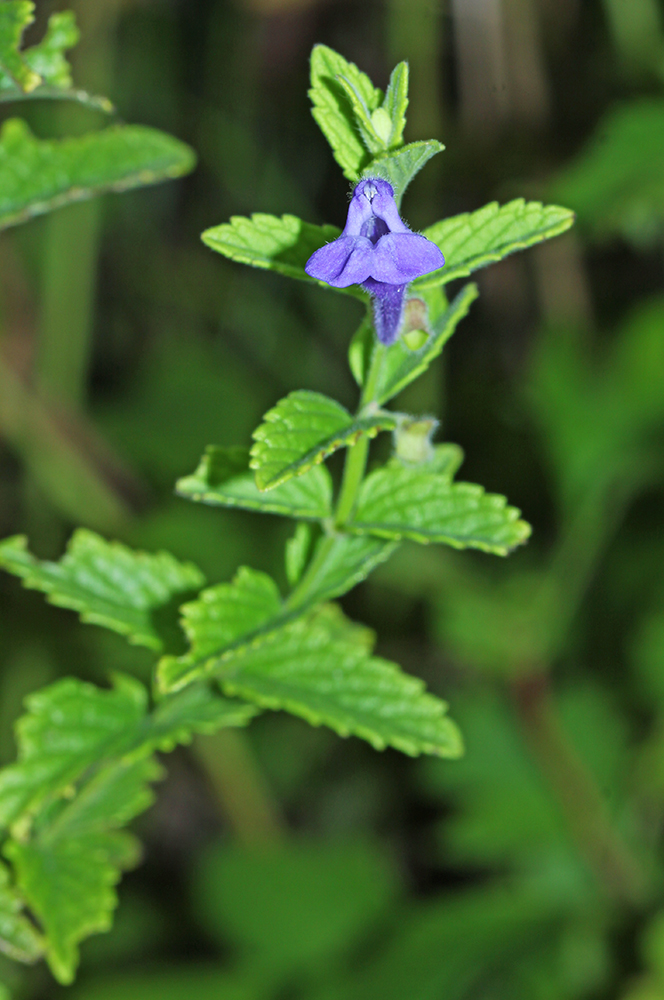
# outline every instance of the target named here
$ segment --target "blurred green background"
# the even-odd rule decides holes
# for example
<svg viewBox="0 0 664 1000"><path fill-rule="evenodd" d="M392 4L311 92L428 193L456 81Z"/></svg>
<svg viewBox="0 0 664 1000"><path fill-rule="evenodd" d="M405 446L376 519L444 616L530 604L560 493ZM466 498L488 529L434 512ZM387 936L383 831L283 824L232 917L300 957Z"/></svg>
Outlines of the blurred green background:
<svg viewBox="0 0 664 1000"><path fill-rule="evenodd" d="M146 549L166 548L199 564L212 582L229 578L240 561L285 579L281 553L289 527L279 519L191 505L173 496L174 479L193 470L205 444L245 444L264 411L292 388L311 388L356 403L345 352L361 308L353 301L229 263L202 247L198 233L232 215L263 211L343 224L348 190L308 110L309 49L318 41L336 48L384 86L396 60L411 60L411 100L407 140L440 137L448 149L417 177L404 202L404 215L415 229L449 215L522 195L567 205L579 214L573 232L480 273L481 298L436 366L397 400L399 409L440 415L442 437L466 449L463 477L509 496L535 528L531 543L508 559L408 545L344 602L347 611L377 629L381 653L399 662L449 701L469 747L462 762L415 761L267 712L244 735L228 730L171 755L158 803L139 823L145 863L123 881L115 929L83 946L83 969L74 988L56 988L43 968L24 970L1 960L0 978L13 998L103 1000L553 1000L589 997L659 1000L664 997L664 89L664 4L650 0L85 0L66 4L40 0L30 42L54 10L75 7L84 38L72 59L78 85L112 96L125 120L164 128L196 148L201 164L188 179L65 209L0 235L0 536L26 531L40 557L58 557L73 526L82 524ZM14 758L12 726L26 694L65 673L102 681L116 668L148 679L150 658L112 634L86 627L4 576L0 581L0 764ZM92 111L37 102L17 109L43 138L101 125Z"/></svg>

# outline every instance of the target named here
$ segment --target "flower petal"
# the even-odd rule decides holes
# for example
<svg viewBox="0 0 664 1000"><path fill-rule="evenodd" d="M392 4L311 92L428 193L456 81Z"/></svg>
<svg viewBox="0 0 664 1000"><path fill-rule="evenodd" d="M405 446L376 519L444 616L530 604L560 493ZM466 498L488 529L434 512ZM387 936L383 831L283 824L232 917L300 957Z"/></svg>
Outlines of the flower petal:
<svg viewBox="0 0 664 1000"><path fill-rule="evenodd" d="M334 287L345 288L352 284L361 283L372 273L372 257L374 248L369 238L357 236L342 236L320 248L310 257L305 266L305 271L309 276L326 282Z"/></svg>
<svg viewBox="0 0 664 1000"><path fill-rule="evenodd" d="M394 284L403 284L443 266L445 262L444 257L438 247L424 236L409 232L407 233L390 233L380 238L373 249L373 258L369 275L379 281Z"/></svg>

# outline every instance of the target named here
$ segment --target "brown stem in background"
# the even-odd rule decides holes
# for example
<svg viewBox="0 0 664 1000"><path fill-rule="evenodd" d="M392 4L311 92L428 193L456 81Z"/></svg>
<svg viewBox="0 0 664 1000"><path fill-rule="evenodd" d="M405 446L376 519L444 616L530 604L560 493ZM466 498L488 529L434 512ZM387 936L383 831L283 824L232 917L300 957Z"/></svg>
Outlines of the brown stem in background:
<svg viewBox="0 0 664 1000"><path fill-rule="evenodd" d="M565 816L570 830L583 854L599 880L611 896L629 905L643 903L646 887L645 877L637 860L613 828L603 798L595 780L569 740L557 710L546 673L535 672L512 681L511 691L527 741L554 791Z"/></svg>

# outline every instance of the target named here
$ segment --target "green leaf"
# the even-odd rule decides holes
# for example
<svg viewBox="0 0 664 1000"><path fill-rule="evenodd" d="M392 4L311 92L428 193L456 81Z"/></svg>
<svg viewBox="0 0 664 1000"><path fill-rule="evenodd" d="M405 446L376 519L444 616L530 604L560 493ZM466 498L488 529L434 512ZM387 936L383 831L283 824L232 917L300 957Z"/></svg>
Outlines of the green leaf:
<svg viewBox="0 0 664 1000"><path fill-rule="evenodd" d="M157 683L162 692L177 690L194 681L214 676L219 663L246 645L257 646L287 622L305 614L315 605L338 597L366 578L373 569L388 558L396 547L396 543L375 538L340 534L320 537L302 585L294 590L285 604L281 602L277 586L268 575L242 566L231 583L220 584L202 591L197 600L182 606L183 627L190 641L191 650L181 657L167 656L162 658L157 668Z"/></svg>
<svg viewBox="0 0 664 1000"><path fill-rule="evenodd" d="M242 954L241 964L269 968L276 979L326 967L343 956L390 912L400 889L395 861L374 839L315 840L298 838L271 845L267 850L257 850L255 846L238 843L213 843L198 863L193 892L194 911L212 939L233 944Z"/></svg>
<svg viewBox="0 0 664 1000"><path fill-rule="evenodd" d="M64 11L50 16L45 34L41 42L23 52L23 57L26 63L41 79L41 85L62 89L72 88L71 68L63 53L76 46L80 38L80 34L76 24L76 17L74 11ZM0 88L4 84L0 78Z"/></svg>
<svg viewBox="0 0 664 1000"><path fill-rule="evenodd" d="M284 709L314 725L325 724L342 736L355 735L365 739L377 749L392 746L410 755L426 753L455 758L462 753L461 739L455 726L445 715L446 703L425 692L423 682L402 672L397 665L370 655L370 632L350 623L334 605L326 605L270 634L258 647L246 646L218 663L215 673L225 693L238 695L269 709Z"/></svg>
<svg viewBox="0 0 664 1000"><path fill-rule="evenodd" d="M24 30L34 21L34 3L29 0L4 0L0 5L0 70L5 79L9 78L9 85L16 85L22 92L31 92L41 83L41 77L27 64L19 50ZM3 80L0 76L0 87L3 86Z"/></svg>
<svg viewBox="0 0 664 1000"><path fill-rule="evenodd" d="M383 96L380 90L374 87L370 79L355 66L333 50L323 45L315 45L311 57L311 87L309 95L313 105L312 114L332 148L333 154L348 179L354 183L358 180L362 169L369 161L371 157L358 135L356 119L346 91L340 81L340 76L352 86L370 114L380 106Z"/></svg>
<svg viewBox="0 0 664 1000"><path fill-rule="evenodd" d="M249 468L249 450L242 448L223 448L209 446L194 474L179 480L176 487L178 494L189 499L216 506L237 507L245 509L303 519L323 519L332 515L332 482L328 471L323 465L315 466L304 475L286 482L267 493L261 492L256 485L255 477Z"/></svg>
<svg viewBox="0 0 664 1000"><path fill-rule="evenodd" d="M306 575L306 585L292 592L286 603L287 609L302 611L324 601L332 600L346 593L369 576L373 569L389 558L397 546L394 542L380 541L376 538L337 534L330 536L324 536L319 539Z"/></svg>
<svg viewBox="0 0 664 1000"><path fill-rule="evenodd" d="M414 142L403 147L397 151L383 154L375 157L362 173L362 177L379 177L388 181L393 186L396 202L400 204L402 195L414 177L432 157L445 149L444 145L436 140Z"/></svg>
<svg viewBox="0 0 664 1000"><path fill-rule="evenodd" d="M388 142L389 149L393 149L401 145L406 121L406 113L408 105L409 68L407 61L401 61L392 71L382 107L389 117L392 126Z"/></svg>
<svg viewBox="0 0 664 1000"><path fill-rule="evenodd" d="M579 155L554 181L550 189L552 195L571 205L596 236L601 238L617 233L639 246L650 246L660 241L664 214L664 100L648 97L630 101L609 111L601 118L588 142Z"/></svg>
<svg viewBox="0 0 664 1000"><path fill-rule="evenodd" d="M265 414L264 421L254 432L254 444L251 450L251 466L256 472L256 482L260 490L270 490L294 476L302 475L339 448L352 445L363 435L374 437L382 430L393 429L396 425L393 415L385 413L375 413L368 416L354 417L339 403L319 393L306 390L298 390L291 393Z"/></svg>
<svg viewBox="0 0 664 1000"><path fill-rule="evenodd" d="M263 213L255 213L250 217L235 216L228 222L207 230L200 236L204 243L213 250L234 261L256 267L271 270L283 275L330 288L329 284L310 278L303 268L310 256L324 244L338 238L341 230L331 225L318 226L305 222L293 215L275 216ZM366 294L354 287L336 290L366 300Z"/></svg>
<svg viewBox="0 0 664 1000"><path fill-rule="evenodd" d="M29 696L26 700L27 713L17 721L18 761L0 770L0 827L7 827L19 818L31 817L47 802L58 798L92 766L102 759L111 757L129 746L145 714L147 699L146 691L139 682L124 678L110 691L70 678L66 678Z"/></svg>
<svg viewBox="0 0 664 1000"><path fill-rule="evenodd" d="M230 700L220 697L205 684L191 684L184 690L162 699L145 721L143 728L136 737L134 754L145 755L155 751L170 752L178 745L189 744L194 734L210 735L224 727L243 727L258 714L257 708L235 699Z"/></svg>
<svg viewBox="0 0 664 1000"><path fill-rule="evenodd" d="M445 267L414 281L410 288L415 291L466 276L517 251L524 249L565 232L574 223L574 214L568 209L553 205L545 206L538 202L527 202L523 199L517 199L501 207L495 201L472 213L466 213L439 222L424 230L422 234L439 246L446 258Z"/></svg>
<svg viewBox="0 0 664 1000"><path fill-rule="evenodd" d="M370 109L365 102L361 93L352 80L339 73L336 78L345 93L353 113L356 127L362 138L364 145L372 155L376 155L386 150L391 132L391 122L385 110L380 106Z"/></svg>
<svg viewBox="0 0 664 1000"><path fill-rule="evenodd" d="M427 466L406 467L394 459L387 466L372 473L363 482L356 511L348 525L348 530L396 540L407 539L422 543L436 542L448 544L456 548L472 548L505 556L510 550L526 541L531 532L530 526L519 518L520 510L507 506L504 496L485 493L481 486L467 483L452 483L449 475L430 470Z"/></svg>
<svg viewBox="0 0 664 1000"><path fill-rule="evenodd" d="M14 225L72 202L87 199L106 192L118 192L182 176L194 169L195 157L190 147L158 130L140 126L115 126L80 136L55 140L38 140L21 119L11 119L5 122L0 133L0 229Z"/></svg>
<svg viewBox="0 0 664 1000"><path fill-rule="evenodd" d="M375 390L374 399L380 406L392 398L427 369L433 360L440 355L444 346L455 331L460 321L468 314L471 304L479 296L478 288L473 282L462 288L450 305L433 324L432 332L423 346L418 350L410 350L401 337L396 343L385 350Z"/></svg>
<svg viewBox="0 0 664 1000"><path fill-rule="evenodd" d="M139 856L139 847L134 838L117 830L148 807L154 798L148 784L162 777L162 769L153 759L111 765L99 771L70 805L65 806L53 822L40 830L30 842L8 841L3 851L15 867L18 886L46 933L46 957L56 979L63 984L71 983L78 963L78 944L89 935L109 930L117 900L114 886L120 878L120 870L134 866Z"/></svg>
<svg viewBox="0 0 664 1000"><path fill-rule="evenodd" d="M43 953L43 941L35 926L23 914L24 903L10 883L9 871L4 864L0 864L0 951L11 959L25 963L36 961Z"/></svg>
<svg viewBox="0 0 664 1000"><path fill-rule="evenodd" d="M182 606L182 623L191 645L191 652L181 657L163 657L158 667L158 683L163 692L175 690L209 673L209 663L225 655L236 646L255 639L257 635L273 626L283 608L277 585L267 574L241 566L231 583L223 583L202 591L197 600Z"/></svg>
<svg viewBox="0 0 664 1000"><path fill-rule="evenodd" d="M181 563L168 553L149 554L132 550L118 542L108 542L87 529L78 529L72 537L65 554L58 563L38 560L28 552L26 538L18 536L0 542L0 567L22 578L24 586L47 594L49 603L79 612L82 622L100 625L126 636L130 643L159 651L162 647L162 640L154 619L155 612L169 603L173 596L200 588L206 582L200 571L192 563Z"/></svg>
<svg viewBox="0 0 664 1000"><path fill-rule="evenodd" d="M308 522L300 521L296 526L295 533L287 540L285 550L285 569L288 582L291 587L295 586L301 577L307 562L310 553L312 541L312 527Z"/></svg>

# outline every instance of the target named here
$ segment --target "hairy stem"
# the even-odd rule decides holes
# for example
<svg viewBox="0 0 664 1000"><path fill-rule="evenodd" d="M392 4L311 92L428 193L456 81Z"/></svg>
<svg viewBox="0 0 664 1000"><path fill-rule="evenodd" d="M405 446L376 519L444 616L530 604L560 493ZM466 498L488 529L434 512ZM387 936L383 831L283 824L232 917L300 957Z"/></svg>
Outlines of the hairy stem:
<svg viewBox="0 0 664 1000"><path fill-rule="evenodd" d="M555 792L572 834L598 879L611 896L631 905L643 902L646 885L644 875L636 859L611 824L601 792L594 778L569 741L555 704L547 675L543 672L534 672L513 681L511 691L527 740Z"/></svg>

